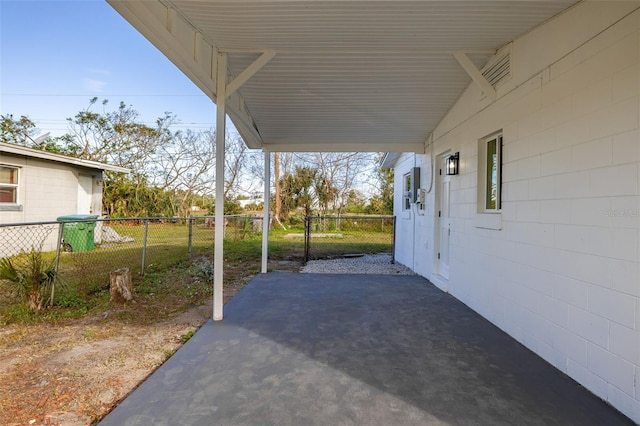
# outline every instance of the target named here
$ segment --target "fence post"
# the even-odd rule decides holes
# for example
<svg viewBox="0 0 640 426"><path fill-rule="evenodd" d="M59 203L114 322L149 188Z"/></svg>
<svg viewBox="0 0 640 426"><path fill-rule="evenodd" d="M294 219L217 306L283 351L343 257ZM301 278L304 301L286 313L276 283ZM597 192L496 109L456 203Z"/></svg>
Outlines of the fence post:
<svg viewBox="0 0 640 426"><path fill-rule="evenodd" d="M61 251L63 235L63 231L64 223L60 221L58 228L58 232L57 245L55 261L55 271L57 275L59 268L59 264Z"/></svg>
<svg viewBox="0 0 640 426"><path fill-rule="evenodd" d="M311 218L308 214L306 217L305 215L304 237L304 263L307 263L309 259L310 244L311 222Z"/></svg>
<svg viewBox="0 0 640 426"><path fill-rule="evenodd" d="M193 216L189 216L188 219L188 256L190 260L192 256L192 248L193 228Z"/></svg>
<svg viewBox="0 0 640 426"><path fill-rule="evenodd" d="M145 225L144 230L142 256L141 275L144 276L145 272L146 250L147 246L148 228L149 223L149 219L147 217L144 222Z"/></svg>
<svg viewBox="0 0 640 426"><path fill-rule="evenodd" d="M395 256L396 236L396 216L393 216L393 234L392 239L393 237L392 244L392 249L391 260L391 264L395 264Z"/></svg>

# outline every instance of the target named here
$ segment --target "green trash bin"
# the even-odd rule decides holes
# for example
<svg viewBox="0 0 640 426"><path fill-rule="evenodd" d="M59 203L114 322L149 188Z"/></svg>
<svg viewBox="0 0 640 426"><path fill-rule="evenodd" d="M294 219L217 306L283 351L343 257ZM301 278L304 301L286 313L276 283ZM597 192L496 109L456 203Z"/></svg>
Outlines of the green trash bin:
<svg viewBox="0 0 640 426"><path fill-rule="evenodd" d="M97 219L98 215L77 214L75 215L67 215L58 217L56 221L63 222L68 222L63 224L63 241L65 249L75 252L81 252L93 250L95 248L94 241L94 230L96 225L96 221L88 221L93 219Z"/></svg>

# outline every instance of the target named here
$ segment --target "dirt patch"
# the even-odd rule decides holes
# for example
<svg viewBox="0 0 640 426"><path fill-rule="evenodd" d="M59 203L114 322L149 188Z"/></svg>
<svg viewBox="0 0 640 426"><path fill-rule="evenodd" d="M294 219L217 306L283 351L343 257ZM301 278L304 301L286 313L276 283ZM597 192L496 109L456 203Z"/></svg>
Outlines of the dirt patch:
<svg viewBox="0 0 640 426"><path fill-rule="evenodd" d="M112 321L96 317L53 327L47 324L32 326L14 326L4 331L0 359L0 424L11 425L47 424L84 425L102 417L124 396L167 359L182 343L182 338L188 331L198 329L210 316L210 306L205 304L150 326L131 325L121 321Z"/></svg>
<svg viewBox="0 0 640 426"><path fill-rule="evenodd" d="M70 426L94 424L100 419L179 348L190 331L197 329L211 317L211 297L201 297L197 304L192 297L158 297L147 295L122 306L111 306L103 312L79 319L54 324L42 323L35 325L10 325L0 328L0 425L61 425ZM259 264L238 263L225 265L225 302L235 295L258 272ZM285 266L290 270L299 270L300 263ZM169 273L165 278L169 283L172 277ZM167 293L172 288L167 284Z"/></svg>

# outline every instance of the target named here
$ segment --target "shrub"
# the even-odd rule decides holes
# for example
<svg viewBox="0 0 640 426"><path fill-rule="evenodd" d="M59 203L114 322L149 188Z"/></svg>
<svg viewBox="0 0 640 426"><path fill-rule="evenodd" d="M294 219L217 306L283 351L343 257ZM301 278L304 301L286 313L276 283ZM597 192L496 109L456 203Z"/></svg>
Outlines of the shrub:
<svg viewBox="0 0 640 426"><path fill-rule="evenodd" d="M27 308L32 311L38 311L42 309L47 294L51 291L50 301L52 304L55 290L55 285L58 279L54 261L50 263L46 263L41 252L32 249L30 253L14 257L13 260L9 258L4 258L0 259L0 280L5 280L13 283L16 287L19 295L26 304Z"/></svg>

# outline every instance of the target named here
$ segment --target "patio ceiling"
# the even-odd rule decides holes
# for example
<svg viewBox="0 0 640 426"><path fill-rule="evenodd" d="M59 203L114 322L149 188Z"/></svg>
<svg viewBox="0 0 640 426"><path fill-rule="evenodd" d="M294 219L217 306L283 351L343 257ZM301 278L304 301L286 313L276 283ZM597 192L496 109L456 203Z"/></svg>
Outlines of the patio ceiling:
<svg viewBox="0 0 640 426"><path fill-rule="evenodd" d="M571 6L575 0L531 1L219 1L106 0L117 11L174 63L215 103L217 58L221 52L227 55L228 81L237 86L226 102L227 112L249 147L275 151L351 151L422 152L425 140L472 79L460 62L467 58L479 69L500 47Z"/></svg>

